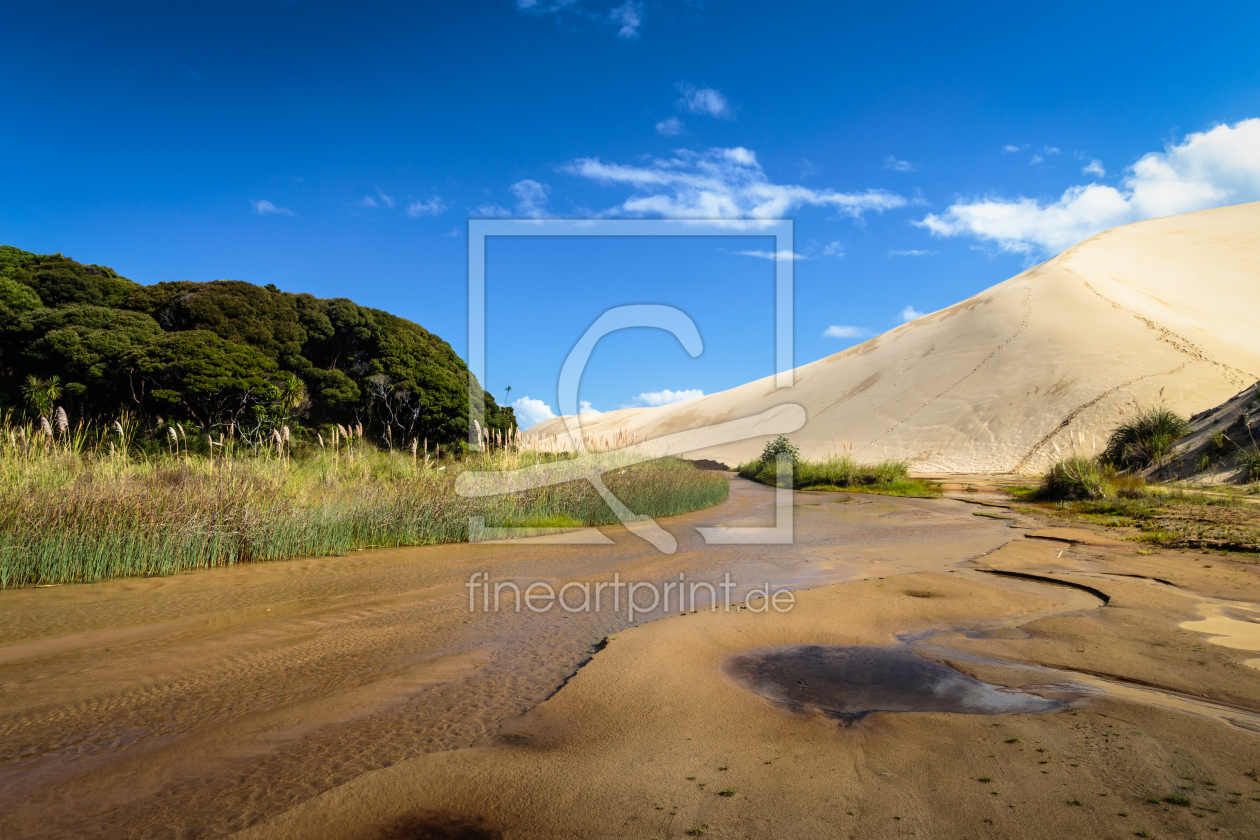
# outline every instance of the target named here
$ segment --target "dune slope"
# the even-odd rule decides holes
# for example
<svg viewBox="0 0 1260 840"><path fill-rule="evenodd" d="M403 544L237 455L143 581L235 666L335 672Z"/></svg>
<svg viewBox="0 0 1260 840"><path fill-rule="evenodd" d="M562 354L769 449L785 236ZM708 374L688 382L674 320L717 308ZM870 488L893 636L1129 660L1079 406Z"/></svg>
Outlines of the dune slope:
<svg viewBox="0 0 1260 840"><path fill-rule="evenodd" d="M791 436L806 457L823 457L850 442L859 460L906 459L920 472L1038 472L1062 452L1099 449L1122 413L1160 403L1187 416L1219 404L1260 378L1260 202L1137 223L1104 232L1019 275L952 306L924 316L842 352L795 369L794 386L775 390L773 376L679 404L582 416L584 430L599 435L626 429L648 439L757 414L787 402L803 405L809 420ZM688 456L736 463L759 453L767 436L692 451ZM564 432L561 419L537 425L528 433L547 436Z"/></svg>

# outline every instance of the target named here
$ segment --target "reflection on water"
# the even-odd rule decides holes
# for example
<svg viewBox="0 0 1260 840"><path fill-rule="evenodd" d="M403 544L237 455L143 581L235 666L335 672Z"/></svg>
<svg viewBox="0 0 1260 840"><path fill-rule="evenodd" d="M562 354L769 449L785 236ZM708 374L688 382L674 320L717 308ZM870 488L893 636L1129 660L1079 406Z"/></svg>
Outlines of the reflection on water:
<svg viewBox="0 0 1260 840"><path fill-rule="evenodd" d="M926 659L906 647L798 645L754 649L728 658L723 669L739 684L794 712L814 711L842 719L857 719L873 712L944 712L988 715L1041 713L1060 709L1068 704L1009 689L993 686L971 678L944 664Z"/></svg>

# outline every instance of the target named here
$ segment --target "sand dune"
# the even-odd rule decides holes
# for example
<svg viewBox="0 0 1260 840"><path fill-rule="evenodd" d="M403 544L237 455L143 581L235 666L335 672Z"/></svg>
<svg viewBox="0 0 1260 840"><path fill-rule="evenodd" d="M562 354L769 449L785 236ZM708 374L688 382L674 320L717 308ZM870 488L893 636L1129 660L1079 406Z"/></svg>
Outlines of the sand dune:
<svg viewBox="0 0 1260 840"><path fill-rule="evenodd" d="M825 456L849 440L858 459L906 458L920 472L1039 472L1060 453L1101 445L1123 411L1160 402L1186 416L1216 406L1260 378L1260 202L1137 223L1104 232L1027 271L955 305L927 315L842 352L796 369L794 387L775 390L772 376L733 389L665 407L621 410L582 418L585 431L602 435L626 428L647 439L757 414L777 405L796 402L806 409L807 424L791 436L807 457ZM761 452L765 437L693 450L688 456L735 463ZM531 428L530 434L551 435L564 431L558 418Z"/></svg>

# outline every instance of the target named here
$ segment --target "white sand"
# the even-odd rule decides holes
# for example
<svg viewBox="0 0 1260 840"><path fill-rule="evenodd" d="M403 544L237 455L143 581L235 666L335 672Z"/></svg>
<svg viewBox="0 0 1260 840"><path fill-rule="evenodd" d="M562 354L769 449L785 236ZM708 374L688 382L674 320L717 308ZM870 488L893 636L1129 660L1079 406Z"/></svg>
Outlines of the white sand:
<svg viewBox="0 0 1260 840"><path fill-rule="evenodd" d="M845 351L795 369L795 386L776 391L772 377L678 404L582 416L586 432L608 435L625 428L647 439L757 414L784 403L798 403L807 411L807 424L791 436L807 457L823 457L850 441L859 460L906 459L920 472L1040 472L1058 453L1099 448L1123 412L1160 403L1187 416L1220 404L1260 378L1260 202L1137 223L1107 231L1034 268L951 307L924 316ZM716 459L732 465L759 453L767 437L690 451L689 457ZM563 432L558 418L531 428L528 433L548 436Z"/></svg>

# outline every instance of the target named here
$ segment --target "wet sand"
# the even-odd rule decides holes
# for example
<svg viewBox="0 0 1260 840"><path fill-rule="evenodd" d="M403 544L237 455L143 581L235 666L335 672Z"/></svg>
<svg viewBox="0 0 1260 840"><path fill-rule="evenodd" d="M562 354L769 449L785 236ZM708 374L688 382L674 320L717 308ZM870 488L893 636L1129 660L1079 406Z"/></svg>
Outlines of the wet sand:
<svg viewBox="0 0 1260 840"><path fill-rule="evenodd" d="M1222 591L1254 590L1260 582L1254 566L1188 554L1150 555L1063 539L1017 539L999 550L956 567L811 588L788 615L706 612L658 621L621 633L556 695L506 726L497 740L466 750L429 755L358 779L244 833L245 838L346 837L767 837L820 838L983 837L991 838L1252 837L1260 835L1260 717L1253 706L1260 680L1239 652L1177 627L1203 597L1222 599ZM754 652L783 645L864 646L883 652L897 642L975 679L1065 704L1033 714L873 713L846 722L828 711L793 710L732 678L727 667ZM1180 580L1175 586L1130 576L1144 571ZM1018 571L1029 579L991 575L994 571Z"/></svg>
<svg viewBox="0 0 1260 840"><path fill-rule="evenodd" d="M620 528L604 528L614 546L458 545L356 552L349 556L255 565L169 577L0 592L0 837L183 837L224 835L265 820L362 775L428 754L484 744L498 736L501 724L546 700L588 659L599 640L627 629L626 613L470 612L465 584L476 571L497 582L637 580L717 581L727 572L738 585L735 598L764 583L794 587L956 565L1009 541L1009 523L979 518L962 502L798 493L794 546L705 546L696 526L773 524L773 492L736 479L728 503L662 523L679 541L678 553L664 556Z"/></svg>

